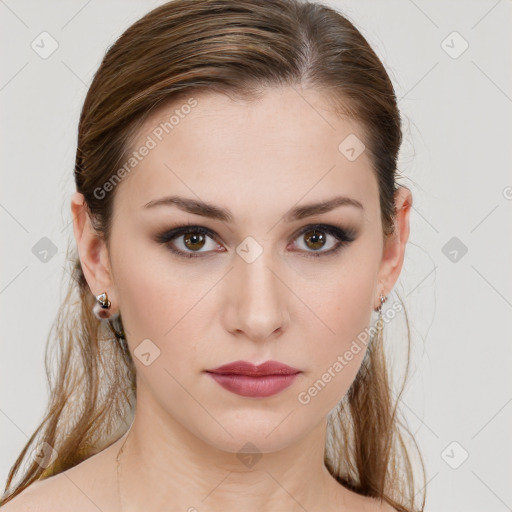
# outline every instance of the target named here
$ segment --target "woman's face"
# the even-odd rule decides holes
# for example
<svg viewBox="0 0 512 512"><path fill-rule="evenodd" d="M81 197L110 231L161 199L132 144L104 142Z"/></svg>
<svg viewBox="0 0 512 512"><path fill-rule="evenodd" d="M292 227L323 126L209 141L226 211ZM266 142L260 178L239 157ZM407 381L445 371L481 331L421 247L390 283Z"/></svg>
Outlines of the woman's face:
<svg viewBox="0 0 512 512"><path fill-rule="evenodd" d="M194 95L148 117L132 149L137 152L115 193L113 226L109 259L113 282L97 284L96 289L107 289L114 306L119 309L137 369L138 407L170 424L178 425L215 448L235 452L250 441L262 452L274 451L296 442L321 423L348 390L357 373L367 347L357 337L368 328L381 291L388 294L400 270L387 263L380 218L378 188L368 154L361 145L362 133L358 125L335 116L319 94L287 88L268 90L259 101L235 101L221 94ZM265 397L243 396L220 385L207 371L237 360L258 364L272 359L300 370L285 389ZM342 196L350 200L331 208L307 210L306 206L323 204ZM188 225L200 228L203 232L168 233ZM181 198L181 202L162 202L170 196ZM400 254L392 253L395 266Z"/></svg>

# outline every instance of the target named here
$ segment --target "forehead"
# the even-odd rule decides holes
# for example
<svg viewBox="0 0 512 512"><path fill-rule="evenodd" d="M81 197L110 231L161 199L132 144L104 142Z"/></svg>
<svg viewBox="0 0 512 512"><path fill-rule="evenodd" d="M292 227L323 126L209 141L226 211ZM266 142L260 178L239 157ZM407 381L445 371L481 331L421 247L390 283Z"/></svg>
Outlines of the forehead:
<svg viewBox="0 0 512 512"><path fill-rule="evenodd" d="M378 202L378 190L367 149L355 159L349 160L343 151L345 139L350 141L364 138L361 128L355 121L337 116L321 94L289 87L268 90L256 100L241 100L217 93L190 94L168 104L150 115L139 130L131 149L139 154L116 192L116 202L122 209L139 210L147 202L169 194L180 194L226 205L238 205L244 211L258 204L274 214L301 201L309 202L339 194L351 197L365 204L365 210L372 208L372 203Z"/></svg>

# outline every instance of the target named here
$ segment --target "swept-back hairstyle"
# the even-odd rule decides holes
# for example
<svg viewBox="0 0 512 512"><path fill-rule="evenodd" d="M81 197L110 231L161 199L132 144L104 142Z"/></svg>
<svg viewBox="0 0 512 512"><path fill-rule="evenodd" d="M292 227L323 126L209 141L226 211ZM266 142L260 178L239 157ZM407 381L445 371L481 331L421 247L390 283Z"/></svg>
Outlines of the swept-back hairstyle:
<svg viewBox="0 0 512 512"><path fill-rule="evenodd" d="M383 238L394 234L397 160L402 138L400 115L394 90L385 68L364 37L346 17L325 5L299 0L176 0L160 5L129 27L107 51L88 91L80 116L74 176L77 190L85 196L85 207L100 238L109 246L116 187L105 187L130 158L134 141L143 122L154 110L201 92L218 92L245 99L256 99L269 87L298 87L319 91L337 114L358 122L378 186ZM73 467L121 437L128 427L127 417L133 412L136 383L135 368L122 327L122 318L101 322L91 312L95 299L85 279L76 247L71 242L67 253L72 279L47 340L45 365L51 394L45 416L11 468L1 504L6 503L36 480L43 479ZM398 405L405 383L393 401L392 381L386 365L381 329L370 341L359 373L330 420L324 463L332 475L344 486L363 495L384 499L398 510L408 512L424 509L425 497L417 507L413 465L404 435L413 437L398 416ZM406 315L408 338L407 370L409 366L410 331ZM24 460L27 467L20 471Z"/></svg>

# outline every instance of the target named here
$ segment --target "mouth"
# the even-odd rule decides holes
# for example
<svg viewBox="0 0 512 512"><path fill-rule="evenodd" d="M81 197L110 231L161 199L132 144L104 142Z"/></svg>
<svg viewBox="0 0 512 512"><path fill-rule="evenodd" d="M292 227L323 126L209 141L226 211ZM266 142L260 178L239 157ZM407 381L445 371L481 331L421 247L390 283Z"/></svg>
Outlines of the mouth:
<svg viewBox="0 0 512 512"><path fill-rule="evenodd" d="M300 370L276 361L268 361L260 365L255 365L245 361L236 361L211 370L206 370L206 373L221 386L225 389L234 393L242 396L258 398L272 396L289 387L301 372Z"/></svg>

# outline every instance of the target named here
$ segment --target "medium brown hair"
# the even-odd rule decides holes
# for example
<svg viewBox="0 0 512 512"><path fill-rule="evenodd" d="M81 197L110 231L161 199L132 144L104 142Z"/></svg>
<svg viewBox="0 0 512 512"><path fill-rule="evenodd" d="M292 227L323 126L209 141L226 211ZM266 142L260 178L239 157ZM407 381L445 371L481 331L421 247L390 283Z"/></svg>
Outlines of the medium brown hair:
<svg viewBox="0 0 512 512"><path fill-rule="evenodd" d="M100 238L109 244L116 187L107 195L96 193L128 159L140 126L153 111L194 93L217 92L249 99L258 97L269 87L296 86L321 92L336 113L358 122L378 185L383 237L393 236L395 225L394 199L397 186L397 158L402 139L400 115L394 90L385 68L362 34L339 12L321 4L298 0L175 0L159 6L129 27L107 51L88 91L80 116L74 174L77 191L84 195L86 209ZM45 416L11 468L1 504L6 503L36 480L47 478L77 465L121 437L128 427L127 418L132 411L136 382L134 366L119 316L118 322L100 322L91 312L95 299L84 276L76 247L68 248L71 278L66 296L47 340L46 365L51 395ZM329 435L325 453L325 466L342 485L363 495L381 498L403 512L423 510L426 497L416 508L413 465L403 435L413 437L397 417L397 406L406 381L394 400L386 363L381 332L370 340L360 371L329 422ZM26 456L46 442L59 456L45 467ZM29 463L16 485L10 487L26 457ZM407 315L408 345L410 350L410 333ZM58 352L52 360L49 348Z"/></svg>

